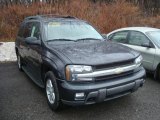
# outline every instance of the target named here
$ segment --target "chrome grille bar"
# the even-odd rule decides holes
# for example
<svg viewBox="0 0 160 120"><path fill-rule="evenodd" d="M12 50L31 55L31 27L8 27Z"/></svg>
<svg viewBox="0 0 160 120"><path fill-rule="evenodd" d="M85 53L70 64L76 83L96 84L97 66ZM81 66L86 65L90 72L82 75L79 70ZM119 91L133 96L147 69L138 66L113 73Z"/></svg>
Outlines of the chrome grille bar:
<svg viewBox="0 0 160 120"><path fill-rule="evenodd" d="M121 67L114 68L106 70L96 71L92 72L92 73L78 74L77 73L77 78L91 78L103 76L112 75L120 74L126 72L133 70L140 66L140 64L134 64L132 65Z"/></svg>

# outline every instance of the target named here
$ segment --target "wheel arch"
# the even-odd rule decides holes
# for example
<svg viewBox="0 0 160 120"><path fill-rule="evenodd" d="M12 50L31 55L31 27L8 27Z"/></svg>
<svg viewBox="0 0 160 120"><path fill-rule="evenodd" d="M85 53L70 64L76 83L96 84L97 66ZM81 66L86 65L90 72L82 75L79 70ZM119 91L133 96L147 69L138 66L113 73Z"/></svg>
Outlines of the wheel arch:
<svg viewBox="0 0 160 120"><path fill-rule="evenodd" d="M158 64L155 71L154 76L154 77L156 80L158 76L157 75L158 71L160 68L160 63L158 63Z"/></svg>
<svg viewBox="0 0 160 120"><path fill-rule="evenodd" d="M156 69L159 69L160 67L160 63L158 64Z"/></svg>
<svg viewBox="0 0 160 120"><path fill-rule="evenodd" d="M50 71L52 71L56 78L60 79L60 75L58 73L57 67L54 63L53 65L53 61L52 63L45 61L42 65L42 72L41 70L42 78L43 82L45 82L45 74Z"/></svg>
<svg viewBox="0 0 160 120"><path fill-rule="evenodd" d="M19 48L15 47L16 56L18 53L18 49Z"/></svg>

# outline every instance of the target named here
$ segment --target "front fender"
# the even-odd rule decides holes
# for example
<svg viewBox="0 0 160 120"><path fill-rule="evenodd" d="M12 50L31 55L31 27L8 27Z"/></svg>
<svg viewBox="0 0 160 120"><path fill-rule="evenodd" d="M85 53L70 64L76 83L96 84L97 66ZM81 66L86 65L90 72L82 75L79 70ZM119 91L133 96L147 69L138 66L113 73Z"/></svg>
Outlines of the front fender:
<svg viewBox="0 0 160 120"><path fill-rule="evenodd" d="M43 57L42 73L43 77L44 77L46 72L51 71L54 73L57 79L65 79L65 65L61 60L57 59L56 60L51 57L52 56L48 57L44 56L46 57Z"/></svg>

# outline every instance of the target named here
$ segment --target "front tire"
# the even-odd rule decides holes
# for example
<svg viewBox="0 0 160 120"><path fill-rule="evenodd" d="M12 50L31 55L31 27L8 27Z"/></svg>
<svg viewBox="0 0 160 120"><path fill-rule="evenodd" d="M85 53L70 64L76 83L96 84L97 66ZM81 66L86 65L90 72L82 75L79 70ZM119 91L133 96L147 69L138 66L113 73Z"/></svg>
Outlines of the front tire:
<svg viewBox="0 0 160 120"><path fill-rule="evenodd" d="M160 66L157 70L156 77L156 79L160 81Z"/></svg>
<svg viewBox="0 0 160 120"><path fill-rule="evenodd" d="M45 91L47 99L48 104L50 108L54 111L56 111L60 108L61 104L59 96L59 93L56 80L54 74L50 71L51 72L47 72L45 78L45 84L46 82L45 87Z"/></svg>

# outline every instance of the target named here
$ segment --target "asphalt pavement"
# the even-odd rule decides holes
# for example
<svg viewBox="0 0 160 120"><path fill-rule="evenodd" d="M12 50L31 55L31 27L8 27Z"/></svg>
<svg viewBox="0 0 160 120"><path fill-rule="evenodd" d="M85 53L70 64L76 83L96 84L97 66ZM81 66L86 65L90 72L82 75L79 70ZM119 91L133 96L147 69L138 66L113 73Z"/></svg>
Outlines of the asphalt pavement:
<svg viewBox="0 0 160 120"><path fill-rule="evenodd" d="M28 76L24 73L19 71L15 63L1 63L0 66L0 120L160 120L160 82L153 80L153 75L147 76L145 85L136 92L127 96L113 100L97 104L87 106L75 107L67 107L60 111L56 112L51 111L47 104L46 98L44 92L44 90L35 85Z"/></svg>

